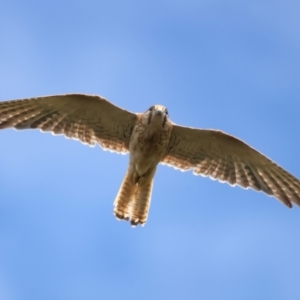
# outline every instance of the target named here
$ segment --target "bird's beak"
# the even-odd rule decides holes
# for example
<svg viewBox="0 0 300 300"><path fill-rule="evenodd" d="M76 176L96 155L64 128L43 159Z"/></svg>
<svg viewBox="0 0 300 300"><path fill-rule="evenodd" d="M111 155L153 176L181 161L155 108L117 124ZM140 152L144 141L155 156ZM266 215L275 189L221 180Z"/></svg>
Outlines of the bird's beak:
<svg viewBox="0 0 300 300"><path fill-rule="evenodd" d="M163 111L159 108L155 110L155 115L163 116L164 112L163 114Z"/></svg>

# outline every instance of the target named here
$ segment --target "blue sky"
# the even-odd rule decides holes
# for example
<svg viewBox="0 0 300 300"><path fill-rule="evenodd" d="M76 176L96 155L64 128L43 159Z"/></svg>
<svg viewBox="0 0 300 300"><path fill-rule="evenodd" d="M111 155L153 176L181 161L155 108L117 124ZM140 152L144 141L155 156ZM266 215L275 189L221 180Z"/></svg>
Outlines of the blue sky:
<svg viewBox="0 0 300 300"><path fill-rule="evenodd" d="M113 202L127 168L128 157L85 146L79 142L34 131L5 130L0 132L0 299L12 300L27 299L228 299L299 299L300 239L300 208L290 210L274 199L260 193L231 186L160 165L155 180L149 219L145 227L132 229L128 223L116 221L113 215ZM142 112L154 104L162 104L168 107L171 119L178 124L195 127L221 129L242 139L277 162L299 178L300 174L299 148L300 74L300 1L175 1L26 1L2 0L0 4L0 101L36 96L76 92L102 95L117 105L133 112Z"/></svg>

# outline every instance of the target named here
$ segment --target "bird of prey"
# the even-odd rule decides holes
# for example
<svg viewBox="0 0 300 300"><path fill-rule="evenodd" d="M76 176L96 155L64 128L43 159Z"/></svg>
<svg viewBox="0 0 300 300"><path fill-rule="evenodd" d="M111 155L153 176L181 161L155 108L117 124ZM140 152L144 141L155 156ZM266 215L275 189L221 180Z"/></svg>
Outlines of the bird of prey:
<svg viewBox="0 0 300 300"><path fill-rule="evenodd" d="M79 94L66 94L15 100L11 101L0 102L0 129L8 128L23 129L38 128L43 131L49 131L55 134L63 134L67 137L79 140L83 143L93 146L98 143L102 148L120 153L129 153L129 164L127 172L114 203L114 214L118 219L129 220L132 226L146 224L150 203L154 176L158 164L162 163L184 171L192 169L194 174L206 176L246 188L252 188L275 197L291 208L293 203L300 205L300 181L291 174L274 162L242 141L221 131L190 128L177 125L170 120L167 109L163 106L157 105L152 106L145 112L136 114L119 108L100 96Z"/></svg>

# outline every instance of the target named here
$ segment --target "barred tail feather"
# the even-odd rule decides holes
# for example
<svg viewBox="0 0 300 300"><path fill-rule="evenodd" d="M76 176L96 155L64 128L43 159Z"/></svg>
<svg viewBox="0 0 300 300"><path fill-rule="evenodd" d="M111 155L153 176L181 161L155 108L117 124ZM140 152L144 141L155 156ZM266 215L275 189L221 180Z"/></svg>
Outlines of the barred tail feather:
<svg viewBox="0 0 300 300"><path fill-rule="evenodd" d="M121 186L116 198L114 202L114 213L117 219L122 220L129 220L130 216L130 210L132 203L135 198L135 194L137 187L137 185L133 182L132 177L133 176L130 176L129 172L127 172Z"/></svg>
<svg viewBox="0 0 300 300"><path fill-rule="evenodd" d="M147 221L151 198L153 184L153 180L156 168L151 168L146 174L141 177L137 179L130 170L126 174L117 196L114 203L114 213L117 219L122 220L130 220L131 225L135 226L139 224L144 225Z"/></svg>
<svg viewBox="0 0 300 300"><path fill-rule="evenodd" d="M131 220L131 226L135 226L139 224L143 225L146 223L148 216L149 209L151 200L152 189L153 183L153 178L151 178L150 181L138 186L136 192L135 197L135 201L133 202L130 220Z"/></svg>

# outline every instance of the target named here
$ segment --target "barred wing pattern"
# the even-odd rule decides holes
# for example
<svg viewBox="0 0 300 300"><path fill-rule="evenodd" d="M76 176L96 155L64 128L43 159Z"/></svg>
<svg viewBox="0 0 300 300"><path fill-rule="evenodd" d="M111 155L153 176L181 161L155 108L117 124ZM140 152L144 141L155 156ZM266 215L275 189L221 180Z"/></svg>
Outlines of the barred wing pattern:
<svg viewBox="0 0 300 300"><path fill-rule="evenodd" d="M242 187L246 188L250 187L258 191L262 191L277 198L290 208L293 202L300 206L300 181L295 177L271 160L235 137L226 134L220 131L196 129L174 125L168 152L162 163L169 165L182 170L193 169L194 174L199 175L208 176L223 182L227 182L232 185L238 184Z"/></svg>
<svg viewBox="0 0 300 300"><path fill-rule="evenodd" d="M93 146L97 143L105 149L121 153L128 152L129 143L132 130L137 118L136 114L124 110L112 104L104 98L98 96L79 94L68 94L64 95L57 95L0 102L0 129L12 127L19 129L39 128L43 131L50 131L55 134L63 134L67 137L79 140L83 143Z"/></svg>

